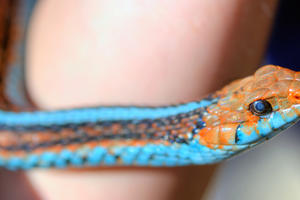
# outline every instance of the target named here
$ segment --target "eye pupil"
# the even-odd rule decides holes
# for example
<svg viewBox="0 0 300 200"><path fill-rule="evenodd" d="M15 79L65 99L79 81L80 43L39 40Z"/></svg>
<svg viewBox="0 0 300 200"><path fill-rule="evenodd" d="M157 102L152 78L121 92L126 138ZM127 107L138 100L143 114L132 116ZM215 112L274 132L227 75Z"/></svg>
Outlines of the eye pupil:
<svg viewBox="0 0 300 200"><path fill-rule="evenodd" d="M265 115L271 112L272 112L272 107L270 103L266 100L258 100L254 102L249 105L249 108L252 113L258 116Z"/></svg>
<svg viewBox="0 0 300 200"><path fill-rule="evenodd" d="M257 102L255 105L255 109L262 112L263 111L265 110L265 105L261 102Z"/></svg>

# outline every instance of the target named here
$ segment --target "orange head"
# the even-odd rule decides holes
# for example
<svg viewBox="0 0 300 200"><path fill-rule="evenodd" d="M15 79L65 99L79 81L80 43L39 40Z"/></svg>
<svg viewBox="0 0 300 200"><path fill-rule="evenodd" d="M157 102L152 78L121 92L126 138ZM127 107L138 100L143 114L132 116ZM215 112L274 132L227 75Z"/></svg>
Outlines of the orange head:
<svg viewBox="0 0 300 200"><path fill-rule="evenodd" d="M203 118L207 126L206 128L200 131L200 143L207 145L219 146L220 145L245 145L256 144L257 142L270 137L281 130L286 128L291 124L297 121L300 116L300 72L295 72L291 70L276 66L268 65L257 70L254 75L233 82L216 93L216 97L219 99L217 103L209 106Z"/></svg>

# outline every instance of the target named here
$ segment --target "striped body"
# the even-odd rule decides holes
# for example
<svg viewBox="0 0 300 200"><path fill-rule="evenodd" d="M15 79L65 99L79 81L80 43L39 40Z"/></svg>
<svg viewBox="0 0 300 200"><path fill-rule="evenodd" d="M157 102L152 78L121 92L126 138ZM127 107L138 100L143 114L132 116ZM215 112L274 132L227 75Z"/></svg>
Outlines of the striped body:
<svg viewBox="0 0 300 200"><path fill-rule="evenodd" d="M257 71L255 75L238 81L231 84L202 101L163 107L104 107L54 111L13 112L7 111L0 111L0 165L12 169L29 169L35 167L54 167L61 168L71 166L128 165L151 166L176 166L196 164L209 164L221 161L258 144L269 138L297 121L300 115L299 98L299 74L289 70L273 66L266 66ZM266 98L272 107L272 112L259 116L249 109L249 103ZM277 78L268 83L268 89L263 88L263 84L256 85L262 80L266 81L268 76Z"/></svg>
<svg viewBox="0 0 300 200"><path fill-rule="evenodd" d="M27 113L19 114L2 112L0 116L0 125L2 132L0 136L0 154L3 154L0 164L11 169L21 168L26 169L38 166L43 167L65 167L70 164L77 166L89 165L93 166L104 165L178 166L182 165L215 163L228 157L247 147L247 144L238 148L229 147L222 149L212 149L200 144L197 133L206 126L202 118L208 106L217 102L217 99L206 99L199 102L195 102L174 106L157 108L125 107L114 108L108 107L50 112Z"/></svg>
<svg viewBox="0 0 300 200"><path fill-rule="evenodd" d="M0 166L10 169L30 169L36 167L51 167L62 168L70 166L80 167L89 166L114 165L161 166L203 165L219 162L261 143L287 128L298 120L300 115L300 73L275 66L266 66L258 70L254 75L238 80L200 101L164 107L138 107L134 106L122 107L115 106L107 107L84 108L56 111L38 111L28 99L24 84L24 61L20 59L13 64L0 60ZM24 58L24 40L9 44L8 42L16 41L11 37L9 30L14 31L13 22L2 23L0 16L0 29L3 23L8 31L6 36L2 36L0 31L0 44L4 44L1 52L9 52L14 51L21 55L15 57ZM23 12L23 17L20 25L25 32L32 6ZM16 13L13 3L8 2L11 6L12 13ZM5 21L12 18L5 16ZM5 13L10 10L5 8ZM3 37L6 41L2 41Z"/></svg>

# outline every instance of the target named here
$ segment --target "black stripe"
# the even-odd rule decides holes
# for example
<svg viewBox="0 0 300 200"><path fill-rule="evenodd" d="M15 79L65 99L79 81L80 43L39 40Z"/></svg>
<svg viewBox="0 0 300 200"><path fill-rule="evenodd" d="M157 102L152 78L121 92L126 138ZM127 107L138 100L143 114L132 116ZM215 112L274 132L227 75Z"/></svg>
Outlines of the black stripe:
<svg viewBox="0 0 300 200"><path fill-rule="evenodd" d="M106 121L93 123L71 124L48 126L12 126L0 125L0 131L9 131L17 137L20 137L22 134L38 132L53 132L53 134L59 134L64 129L70 130L74 131L74 137L41 143L36 144L28 143L18 145L6 146L0 146L0 149L11 151L16 151L21 150L28 151L32 151L39 148L45 148L57 145L67 145L74 144L83 143L91 141L112 140L121 140L136 139L145 140L149 139L154 140L162 140L167 141L171 143L188 143L191 138L186 139L180 135L171 134L168 130L166 135L158 135L152 128L152 124L155 123L159 127L169 126L174 126L179 123L183 119L189 118L192 116L197 116L197 123L191 133L194 135L201 129L205 127L205 122L202 121L202 114L207 110L204 107L190 112L164 118L153 120L136 120ZM103 130L109 128L115 124L120 124L123 131L123 133L119 134L114 134L108 130L107 132L97 136L92 136L87 134L84 130L84 128L98 128ZM135 131L128 128L128 124L133 124L137 126L142 124L146 125L145 129L143 133L138 132L138 130L135 132L129 132L131 131Z"/></svg>

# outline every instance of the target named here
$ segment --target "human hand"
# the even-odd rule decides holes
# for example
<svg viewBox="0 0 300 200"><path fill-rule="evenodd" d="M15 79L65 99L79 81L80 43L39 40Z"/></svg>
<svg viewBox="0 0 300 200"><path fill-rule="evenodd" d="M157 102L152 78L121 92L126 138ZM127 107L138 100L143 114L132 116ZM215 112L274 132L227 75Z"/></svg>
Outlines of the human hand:
<svg viewBox="0 0 300 200"><path fill-rule="evenodd" d="M50 109L103 105L127 104L146 105L163 105L198 99L202 96L219 88L229 81L250 74L261 63L271 25L276 4L275 0L242 1L238 0L214 1L185 0L169 1L106 0L85 2L72 0L58 1L45 1L39 1L33 17L29 35L27 54L27 82L30 93L41 108ZM127 167L74 170L33 170L26 174L39 196L45 199L163 199L199 199L203 194L216 165L172 168L149 168Z"/></svg>

